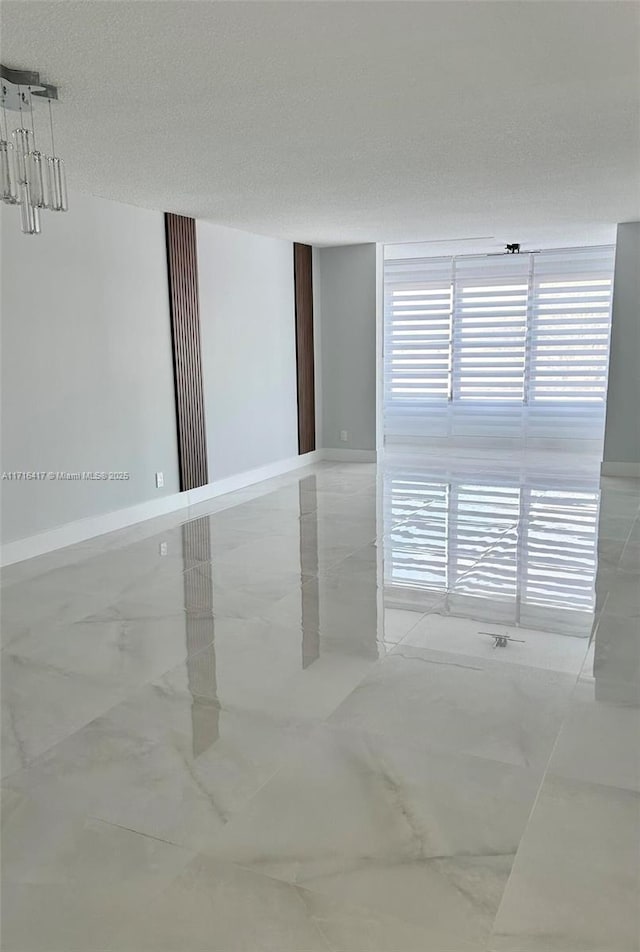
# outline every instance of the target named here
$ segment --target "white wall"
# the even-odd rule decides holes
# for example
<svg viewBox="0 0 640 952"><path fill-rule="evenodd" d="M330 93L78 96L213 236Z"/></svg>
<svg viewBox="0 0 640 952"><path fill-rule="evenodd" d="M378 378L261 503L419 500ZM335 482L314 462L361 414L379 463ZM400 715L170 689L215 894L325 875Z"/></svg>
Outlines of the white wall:
<svg viewBox="0 0 640 952"><path fill-rule="evenodd" d="M21 235L17 209L2 208L2 471L129 471L128 481L5 481L1 482L3 542L22 538L76 520L116 510L178 490L177 450L163 214L73 193L68 214L44 213L41 236ZM155 471L164 472L164 489L155 488Z"/></svg>
<svg viewBox="0 0 640 952"><path fill-rule="evenodd" d="M314 282L319 282L319 314L321 350L320 363L322 402L322 447L373 451L376 444L376 244L358 245L320 248L317 255L319 273L314 274ZM348 433L346 442L339 439L342 430Z"/></svg>
<svg viewBox="0 0 640 952"><path fill-rule="evenodd" d="M203 370L209 470L209 480L213 481L294 456L298 454L293 248L291 242L245 233L198 220L197 231Z"/></svg>
<svg viewBox="0 0 640 952"><path fill-rule="evenodd" d="M640 221L618 224L613 297L611 343L604 454L604 463L635 464L640 469Z"/></svg>

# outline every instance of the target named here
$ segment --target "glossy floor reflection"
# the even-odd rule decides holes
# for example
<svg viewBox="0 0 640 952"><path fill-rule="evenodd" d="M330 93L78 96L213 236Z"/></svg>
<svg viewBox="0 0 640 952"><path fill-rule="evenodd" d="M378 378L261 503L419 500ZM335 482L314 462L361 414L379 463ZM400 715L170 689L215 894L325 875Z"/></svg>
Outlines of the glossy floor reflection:
<svg viewBox="0 0 640 952"><path fill-rule="evenodd" d="M640 947L640 634L640 482L597 477L597 465L577 458L405 457L397 453L382 464L321 464L167 517L7 568L2 572L2 947L5 952L205 952L338 952L636 952Z"/></svg>

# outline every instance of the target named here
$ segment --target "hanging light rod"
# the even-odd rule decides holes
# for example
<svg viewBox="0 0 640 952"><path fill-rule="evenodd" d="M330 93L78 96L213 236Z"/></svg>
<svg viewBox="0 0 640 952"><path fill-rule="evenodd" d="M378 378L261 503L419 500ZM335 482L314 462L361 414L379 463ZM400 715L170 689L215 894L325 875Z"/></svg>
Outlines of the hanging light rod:
<svg viewBox="0 0 640 952"><path fill-rule="evenodd" d="M2 83L2 89L3 103L7 109L19 110L23 106L28 105L30 96L34 96L47 100L58 100L58 90L56 86L41 82L39 71L13 69L0 64L0 79Z"/></svg>
<svg viewBox="0 0 640 952"><path fill-rule="evenodd" d="M2 115L0 138L0 199L7 204L20 206L22 233L33 235L41 232L41 210L56 212L67 212L68 204L64 163L56 151L51 103L59 101L57 87L41 81L39 71L15 69L0 64L0 96ZM34 102L46 102L48 106L51 152L45 155L39 148L40 137L36 135ZM18 114L18 125L10 135L8 110Z"/></svg>

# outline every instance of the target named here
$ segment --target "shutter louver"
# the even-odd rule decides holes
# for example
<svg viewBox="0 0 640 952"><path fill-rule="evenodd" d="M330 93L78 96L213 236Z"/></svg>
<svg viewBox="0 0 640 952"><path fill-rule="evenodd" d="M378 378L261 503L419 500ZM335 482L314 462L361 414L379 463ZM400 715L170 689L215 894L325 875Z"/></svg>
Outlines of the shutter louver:
<svg viewBox="0 0 640 952"><path fill-rule="evenodd" d="M597 565L598 492L589 479L573 489L558 489L557 481L540 477L523 486L506 479L501 483L490 480L430 476L408 469L405 464L391 464L387 474L384 554L385 596L393 604L467 617L583 636L589 635L595 603L594 583Z"/></svg>
<svg viewBox="0 0 640 952"><path fill-rule="evenodd" d="M400 432L404 429L411 430L413 421L423 415L425 406L430 408L431 433L446 433L446 419L441 414L446 411L450 393L451 287L451 258L443 259L396 260L385 264L385 348L384 371L385 407L388 414L387 426Z"/></svg>
<svg viewBox="0 0 640 952"><path fill-rule="evenodd" d="M451 441L490 440L529 443L545 447L570 440L573 448L598 453L603 439L608 365L614 248L603 246L514 255L463 256L454 258L390 258L385 259L384 400L385 438L399 442L441 437Z"/></svg>
<svg viewBox="0 0 640 952"><path fill-rule="evenodd" d="M555 252L536 256L531 292L532 304L531 350L528 389L530 413L529 432L534 437L551 429L559 436L594 440L594 432L604 432L609 349L613 259L609 248L581 249L580 257L568 252Z"/></svg>

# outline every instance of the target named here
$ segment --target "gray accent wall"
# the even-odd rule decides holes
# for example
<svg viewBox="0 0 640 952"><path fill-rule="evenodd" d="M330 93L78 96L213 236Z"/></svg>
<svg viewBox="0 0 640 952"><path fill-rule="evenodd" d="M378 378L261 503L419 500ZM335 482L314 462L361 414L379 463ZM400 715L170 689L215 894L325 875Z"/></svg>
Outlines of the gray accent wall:
<svg viewBox="0 0 640 952"><path fill-rule="evenodd" d="M198 270L204 391L209 480L213 482L298 455L293 243L197 221Z"/></svg>
<svg viewBox="0 0 640 952"><path fill-rule="evenodd" d="M167 287L163 213L73 193L68 214L44 214L41 236L22 236L17 209L3 208L0 214L2 234L2 472L129 472L129 480L2 480L2 542L13 541L81 519L110 512L178 491L175 407ZM164 488L156 489L155 472L164 474Z"/></svg>
<svg viewBox="0 0 640 952"><path fill-rule="evenodd" d="M376 450L376 247L374 243L320 248L316 256L319 274L314 274L314 283L319 285L316 316L319 322L322 413L322 447L335 449ZM347 431L347 441L340 439L341 431Z"/></svg>
<svg viewBox="0 0 640 952"><path fill-rule="evenodd" d="M604 453L604 463L640 463L640 221L618 224L617 234L612 319L611 343Z"/></svg>

